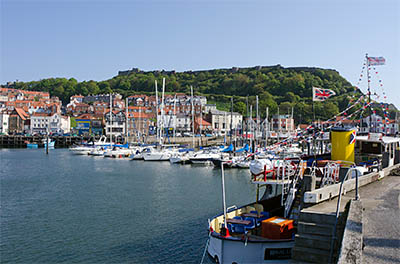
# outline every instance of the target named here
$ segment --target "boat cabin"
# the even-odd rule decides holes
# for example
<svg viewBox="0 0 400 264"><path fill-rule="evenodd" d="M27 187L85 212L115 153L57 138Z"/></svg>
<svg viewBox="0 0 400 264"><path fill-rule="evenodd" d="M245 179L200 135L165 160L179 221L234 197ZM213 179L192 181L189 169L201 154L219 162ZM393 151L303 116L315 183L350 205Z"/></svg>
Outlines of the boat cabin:
<svg viewBox="0 0 400 264"><path fill-rule="evenodd" d="M373 162L381 161L382 169L393 165L399 163L400 159L400 138L394 137L384 136L380 133L371 133L367 136L357 136L355 146L355 159L356 164L372 165Z"/></svg>

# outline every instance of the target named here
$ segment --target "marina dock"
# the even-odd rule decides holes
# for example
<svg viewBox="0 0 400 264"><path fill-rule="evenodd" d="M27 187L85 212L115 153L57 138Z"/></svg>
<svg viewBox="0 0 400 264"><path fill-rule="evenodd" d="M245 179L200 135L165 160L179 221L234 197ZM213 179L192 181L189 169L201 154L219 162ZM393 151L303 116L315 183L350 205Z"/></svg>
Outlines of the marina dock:
<svg viewBox="0 0 400 264"><path fill-rule="evenodd" d="M399 168L399 164L390 168L384 169L380 175L376 172L369 175L364 175L368 180L359 180L359 200L355 201L355 189L346 191L341 198L336 236L337 237L333 252L334 263L396 263L400 261L398 254L400 247L400 219L400 202L399 198L400 184L400 175L392 176L390 172ZM306 208L300 212L298 227L293 254L293 263L330 263L330 256L331 242L335 220L335 215L338 202L338 196Z"/></svg>

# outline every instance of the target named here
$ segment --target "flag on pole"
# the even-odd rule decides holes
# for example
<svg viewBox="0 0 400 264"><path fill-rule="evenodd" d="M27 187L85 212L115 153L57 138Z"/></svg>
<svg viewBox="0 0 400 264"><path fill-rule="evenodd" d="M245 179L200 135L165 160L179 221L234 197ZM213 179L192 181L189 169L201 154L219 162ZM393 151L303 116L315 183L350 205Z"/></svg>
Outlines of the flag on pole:
<svg viewBox="0 0 400 264"><path fill-rule="evenodd" d="M325 89L313 87L313 101L324 101L328 98L336 94L333 90L327 89Z"/></svg>
<svg viewBox="0 0 400 264"><path fill-rule="evenodd" d="M385 58L381 57L367 57L368 63L369 66L380 65L385 65Z"/></svg>

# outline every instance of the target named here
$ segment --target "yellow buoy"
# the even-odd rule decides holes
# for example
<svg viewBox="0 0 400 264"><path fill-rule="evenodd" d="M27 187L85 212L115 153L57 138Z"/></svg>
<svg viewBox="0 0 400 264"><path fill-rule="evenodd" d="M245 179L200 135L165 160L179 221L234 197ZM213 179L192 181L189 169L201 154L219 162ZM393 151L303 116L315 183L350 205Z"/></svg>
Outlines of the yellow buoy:
<svg viewBox="0 0 400 264"><path fill-rule="evenodd" d="M332 144L331 159L334 160L340 160L354 162L354 147L356 139L356 133L355 129L351 128L335 127L331 129L331 146Z"/></svg>

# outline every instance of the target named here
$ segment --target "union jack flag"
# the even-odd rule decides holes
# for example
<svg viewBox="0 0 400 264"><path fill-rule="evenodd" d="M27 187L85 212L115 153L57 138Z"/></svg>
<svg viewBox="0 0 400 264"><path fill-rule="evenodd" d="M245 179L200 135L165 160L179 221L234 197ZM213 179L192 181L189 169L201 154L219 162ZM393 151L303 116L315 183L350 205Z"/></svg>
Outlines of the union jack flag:
<svg viewBox="0 0 400 264"><path fill-rule="evenodd" d="M313 87L313 101L324 101L328 98L336 94L333 90L327 89L325 89Z"/></svg>
<svg viewBox="0 0 400 264"><path fill-rule="evenodd" d="M384 65L385 63L385 58L381 57L367 57L368 63L369 66L378 65Z"/></svg>
<svg viewBox="0 0 400 264"><path fill-rule="evenodd" d="M356 131L352 131L352 134L351 132L350 137L349 144L354 144L356 140Z"/></svg>

